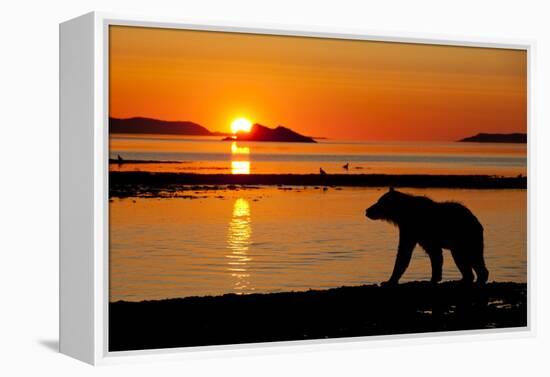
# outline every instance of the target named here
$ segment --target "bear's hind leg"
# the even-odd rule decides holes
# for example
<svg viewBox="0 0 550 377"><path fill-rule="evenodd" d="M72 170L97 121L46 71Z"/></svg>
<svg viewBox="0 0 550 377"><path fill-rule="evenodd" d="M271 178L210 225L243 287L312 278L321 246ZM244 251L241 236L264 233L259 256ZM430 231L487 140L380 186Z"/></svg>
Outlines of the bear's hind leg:
<svg viewBox="0 0 550 377"><path fill-rule="evenodd" d="M462 249L453 248L455 249L451 249L451 253L456 264L462 275L462 279L461 282L469 284L473 282L474 276L472 271L472 267L468 257L467 256L467 252Z"/></svg>
<svg viewBox="0 0 550 377"><path fill-rule="evenodd" d="M486 283L488 279L489 273L485 265L484 259L482 254L477 254L479 255L474 258L472 265L477 277L476 279L476 283L482 285Z"/></svg>

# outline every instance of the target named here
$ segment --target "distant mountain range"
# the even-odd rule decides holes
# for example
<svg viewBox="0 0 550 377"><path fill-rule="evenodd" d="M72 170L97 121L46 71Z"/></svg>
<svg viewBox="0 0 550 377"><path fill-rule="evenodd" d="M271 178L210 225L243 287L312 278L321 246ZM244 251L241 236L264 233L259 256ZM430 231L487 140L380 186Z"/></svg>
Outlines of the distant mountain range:
<svg viewBox="0 0 550 377"><path fill-rule="evenodd" d="M468 142L491 143L527 143L527 133L494 134L486 133L480 133L476 135L459 140L457 141L462 142Z"/></svg>
<svg viewBox="0 0 550 377"><path fill-rule="evenodd" d="M254 124L249 132L245 133L241 132L234 136L229 136L223 139L226 141L249 141L292 142L313 143L317 143L314 139L310 137L302 135L288 128L281 126L279 126L273 129L259 124Z"/></svg>
<svg viewBox="0 0 550 377"><path fill-rule="evenodd" d="M109 118L109 133L150 134L188 135L195 136L228 136L222 140L253 141L301 142L316 143L313 138L301 135L288 128L280 126L276 128L272 129L259 124L254 124L249 133L239 133L235 136L231 136L227 133L211 132L206 128L196 123L188 121L167 121L150 118L140 117L135 117L126 119L114 118Z"/></svg>
<svg viewBox="0 0 550 377"><path fill-rule="evenodd" d="M204 136L223 135L218 133L213 133L204 127L196 123L188 121L167 121L141 117L135 117L126 119L112 118L109 119L109 127L110 133L121 133L144 134L162 134L183 135Z"/></svg>

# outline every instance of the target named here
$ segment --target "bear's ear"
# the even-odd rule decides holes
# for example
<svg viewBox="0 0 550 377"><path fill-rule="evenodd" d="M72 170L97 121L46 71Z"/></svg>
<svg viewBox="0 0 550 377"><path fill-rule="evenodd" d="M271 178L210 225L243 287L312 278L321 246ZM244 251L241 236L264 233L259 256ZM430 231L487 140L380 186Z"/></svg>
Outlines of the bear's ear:
<svg viewBox="0 0 550 377"><path fill-rule="evenodd" d="M389 188L389 192L394 192L394 190L395 192L394 187L390 186Z"/></svg>

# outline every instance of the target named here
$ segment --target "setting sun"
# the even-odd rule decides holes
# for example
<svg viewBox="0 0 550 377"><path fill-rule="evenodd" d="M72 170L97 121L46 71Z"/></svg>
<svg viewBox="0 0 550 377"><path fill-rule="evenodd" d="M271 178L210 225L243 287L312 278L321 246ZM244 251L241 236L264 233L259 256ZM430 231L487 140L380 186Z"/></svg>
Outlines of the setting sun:
<svg viewBox="0 0 550 377"><path fill-rule="evenodd" d="M237 134L239 132L248 132L250 131L252 127L252 123L247 119L241 117L234 120L231 124L231 130L233 134Z"/></svg>

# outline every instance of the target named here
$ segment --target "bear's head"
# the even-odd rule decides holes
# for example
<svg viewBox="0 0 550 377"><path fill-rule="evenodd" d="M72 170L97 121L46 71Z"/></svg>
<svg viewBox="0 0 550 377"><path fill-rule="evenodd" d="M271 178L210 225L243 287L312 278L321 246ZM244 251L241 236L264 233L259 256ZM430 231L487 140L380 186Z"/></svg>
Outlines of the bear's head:
<svg viewBox="0 0 550 377"><path fill-rule="evenodd" d="M399 192L390 187L389 191L382 195L377 202L366 210L366 217L373 220L384 220L394 222L398 219L400 211L402 211L403 197L405 194Z"/></svg>

